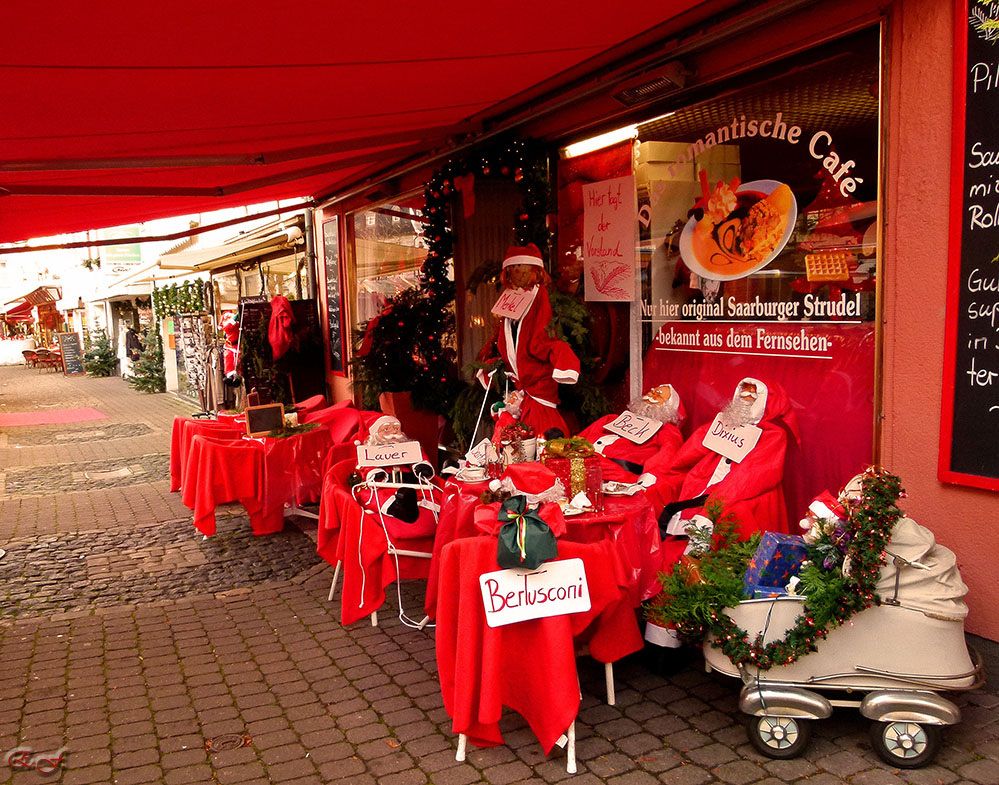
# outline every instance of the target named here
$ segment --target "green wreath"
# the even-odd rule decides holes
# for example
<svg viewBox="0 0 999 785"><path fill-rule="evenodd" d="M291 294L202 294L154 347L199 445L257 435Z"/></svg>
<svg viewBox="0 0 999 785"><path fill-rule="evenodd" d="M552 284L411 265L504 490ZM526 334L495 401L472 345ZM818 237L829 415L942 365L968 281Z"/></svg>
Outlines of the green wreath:
<svg viewBox="0 0 999 785"><path fill-rule="evenodd" d="M698 564L679 563L669 575L660 574L663 592L645 608L647 617L663 626L674 626L683 641L696 644L710 634L712 646L719 649L737 666L751 665L763 670L790 664L816 649L819 641L859 612L880 602L875 590L885 558L885 549L895 525L903 513L894 503L905 495L898 477L873 466L863 473L860 499L850 508L844 561L830 564L827 554L828 539L809 547L809 558L799 575L801 591L806 598L799 618L782 639L765 644L761 634L753 639L722 610L737 604L741 598L743 574L757 542L737 542L733 522L720 516L721 504L714 504L709 511L716 524L714 541ZM703 580L696 579L695 568Z"/></svg>

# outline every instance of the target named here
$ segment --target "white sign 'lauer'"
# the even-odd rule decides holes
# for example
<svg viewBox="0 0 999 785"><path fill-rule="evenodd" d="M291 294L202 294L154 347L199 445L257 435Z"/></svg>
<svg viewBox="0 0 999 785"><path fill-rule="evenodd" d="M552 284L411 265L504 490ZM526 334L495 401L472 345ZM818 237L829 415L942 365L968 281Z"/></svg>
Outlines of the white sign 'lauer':
<svg viewBox="0 0 999 785"><path fill-rule="evenodd" d="M418 462L422 459L422 452L419 442L413 441L409 441L378 445L357 445L358 466L371 467L380 467L411 464Z"/></svg>

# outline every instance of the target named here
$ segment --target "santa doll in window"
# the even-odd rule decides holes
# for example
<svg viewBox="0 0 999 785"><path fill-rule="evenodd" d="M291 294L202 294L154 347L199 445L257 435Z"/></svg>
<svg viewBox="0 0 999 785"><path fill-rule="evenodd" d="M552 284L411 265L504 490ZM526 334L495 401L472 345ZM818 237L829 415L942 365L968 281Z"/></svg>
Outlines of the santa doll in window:
<svg viewBox="0 0 999 785"><path fill-rule="evenodd" d="M573 384L578 381L580 365L578 359L566 342L551 336L548 330L552 312L547 288L551 279L545 270L541 253L534 244L523 247L513 246L507 251L500 280L505 289L500 301L509 293L508 299L517 304L502 315L495 334L479 354L479 361L488 363L500 358L508 369L514 387L524 395L518 420L532 427L538 435L557 427L564 435L569 431L557 408L559 403L558 383ZM476 375L484 387L488 387L489 379L483 370Z"/></svg>
<svg viewBox="0 0 999 785"><path fill-rule="evenodd" d="M652 388L629 404L624 413L607 415L597 420L578 435L592 443L601 460L602 478L606 481L625 483L639 483L647 487L654 485L666 472L683 441L680 428L685 417L685 412L678 393L669 383ZM614 429L613 423L628 413L652 422L639 428L637 434L630 436L621 434L624 429Z"/></svg>
<svg viewBox="0 0 999 785"><path fill-rule="evenodd" d="M227 311L222 314L219 327L225 336L225 343L223 353L224 372L227 379L232 380L238 376L238 365L240 357L239 336L239 325L235 312Z"/></svg>
<svg viewBox="0 0 999 785"><path fill-rule="evenodd" d="M700 426L677 452L668 470L649 492L666 506L659 520L664 536L664 555L667 560L679 558L687 544L686 533L690 526L710 526L710 521L704 516L704 505L711 496L723 501L725 512L735 515L742 537L747 538L756 531L790 532L783 490L784 461L789 437L799 442L796 418L788 396L779 385L747 377L739 382L732 399L713 421ZM759 437L754 446L738 460L727 457L704 444L710 430L717 430L715 422L731 430L746 426L751 431L759 430Z"/></svg>

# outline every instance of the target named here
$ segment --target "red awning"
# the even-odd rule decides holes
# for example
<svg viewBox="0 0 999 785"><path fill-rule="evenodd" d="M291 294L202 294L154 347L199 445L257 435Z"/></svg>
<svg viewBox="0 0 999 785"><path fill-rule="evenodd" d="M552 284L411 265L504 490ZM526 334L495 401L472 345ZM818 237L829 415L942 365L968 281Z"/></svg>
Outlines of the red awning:
<svg viewBox="0 0 999 785"><path fill-rule="evenodd" d="M283 198L326 196L392 164L438 150L466 132L480 132L546 93L652 47L667 35L737 3L733 0L690 0L617 7L593 0L534 2L331 3L312 0L282 4L254 0L147 4L114 0L97 4L58 0L54 3L7 3L0 16L0 243Z"/></svg>
<svg viewBox="0 0 999 785"><path fill-rule="evenodd" d="M3 313L3 319L9 322L24 321L30 321L33 319L32 314L33 305L28 302L22 302L17 305L11 307Z"/></svg>

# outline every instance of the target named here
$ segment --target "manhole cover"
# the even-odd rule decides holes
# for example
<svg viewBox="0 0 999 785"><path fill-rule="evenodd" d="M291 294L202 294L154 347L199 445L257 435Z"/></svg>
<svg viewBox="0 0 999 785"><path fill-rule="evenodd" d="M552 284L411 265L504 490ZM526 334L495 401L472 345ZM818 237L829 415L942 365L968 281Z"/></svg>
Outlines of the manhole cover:
<svg viewBox="0 0 999 785"><path fill-rule="evenodd" d="M211 751L220 751L237 749L249 745L250 739L249 735L232 733L230 734L222 734L206 741L206 748Z"/></svg>

